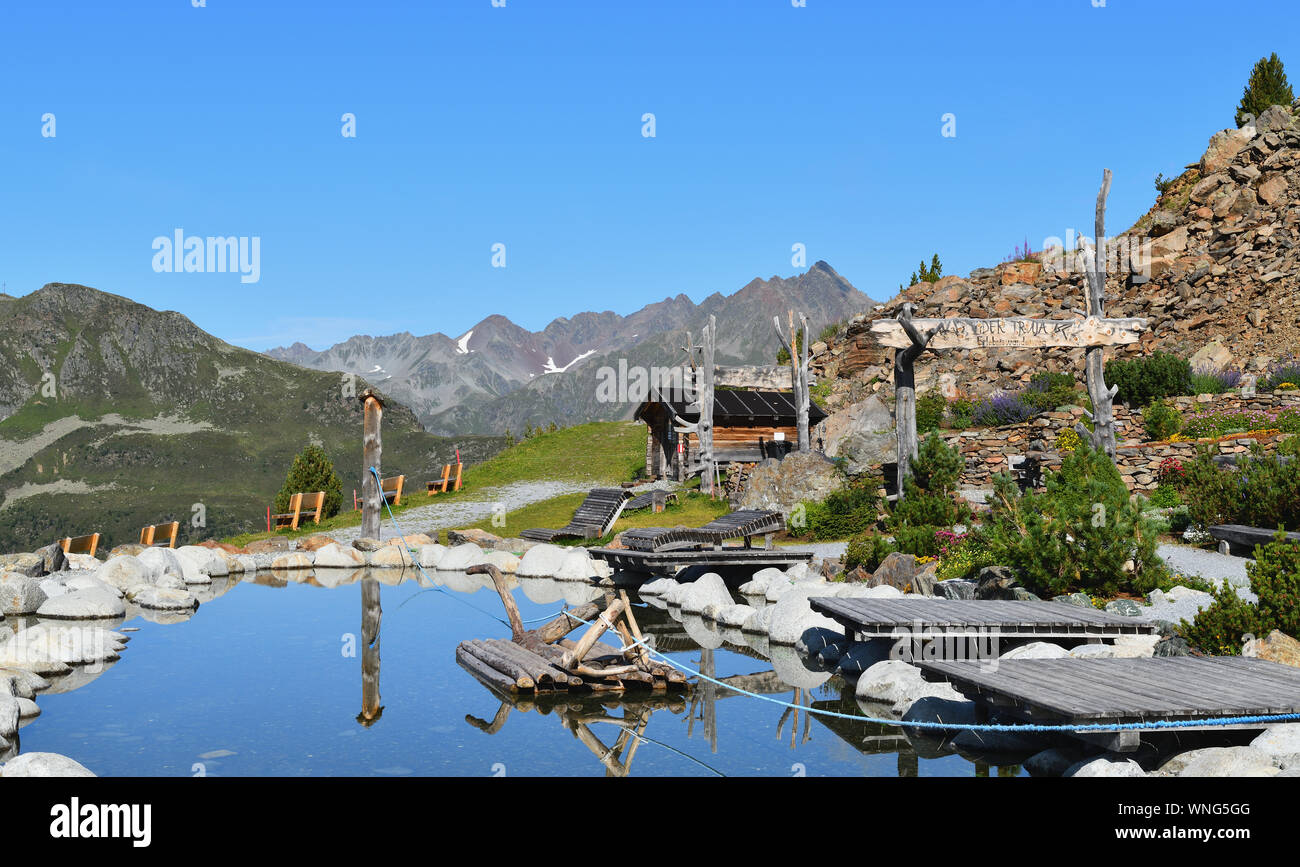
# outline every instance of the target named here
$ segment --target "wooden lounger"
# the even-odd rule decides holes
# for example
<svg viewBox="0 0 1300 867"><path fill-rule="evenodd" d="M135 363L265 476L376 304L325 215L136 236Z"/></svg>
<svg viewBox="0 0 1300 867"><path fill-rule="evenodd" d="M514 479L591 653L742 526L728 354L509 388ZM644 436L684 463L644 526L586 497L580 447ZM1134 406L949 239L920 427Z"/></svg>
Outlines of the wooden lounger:
<svg viewBox="0 0 1300 867"><path fill-rule="evenodd" d="M87 554L94 557L100 540L100 532L88 535L76 537L66 537L60 540L59 544L65 554Z"/></svg>
<svg viewBox="0 0 1300 867"><path fill-rule="evenodd" d="M178 534L179 526L178 520L166 523L147 526L140 530L139 544L152 547L163 547L174 548Z"/></svg>
<svg viewBox="0 0 1300 867"><path fill-rule="evenodd" d="M452 464L448 464L444 466L441 481L432 481L427 483L427 492L429 496L439 493L444 493L448 491L448 487L451 480L451 472ZM459 491L461 487L462 464L458 463L455 466L454 486L450 489L454 491Z"/></svg>
<svg viewBox="0 0 1300 867"><path fill-rule="evenodd" d="M537 528L523 530L519 536L535 541L548 542L562 538L577 538L581 539L598 538L609 532L623 510L631 496L629 492L620 488L597 488L591 490L577 510L568 525L559 529Z"/></svg>
<svg viewBox="0 0 1300 867"><path fill-rule="evenodd" d="M275 529L288 528L297 531L304 518L312 517L314 523L319 524L326 494L322 491L312 493L296 493L292 495L289 506L290 511L285 513L272 515Z"/></svg>
<svg viewBox="0 0 1300 867"><path fill-rule="evenodd" d="M763 510L740 510L718 518L698 528L678 527L667 528L663 527L637 528L625 531L622 535L623 543L633 550L656 552L708 547L721 547L725 540L733 538L744 538L745 547L751 547L751 537L773 533L784 529L784 516L779 512Z"/></svg>
<svg viewBox="0 0 1300 867"><path fill-rule="evenodd" d="M648 492L638 495L629 500L625 506L623 511L633 511L652 506L654 503L654 497L657 491L648 491ZM664 491L664 504L677 502L678 496L676 491Z"/></svg>

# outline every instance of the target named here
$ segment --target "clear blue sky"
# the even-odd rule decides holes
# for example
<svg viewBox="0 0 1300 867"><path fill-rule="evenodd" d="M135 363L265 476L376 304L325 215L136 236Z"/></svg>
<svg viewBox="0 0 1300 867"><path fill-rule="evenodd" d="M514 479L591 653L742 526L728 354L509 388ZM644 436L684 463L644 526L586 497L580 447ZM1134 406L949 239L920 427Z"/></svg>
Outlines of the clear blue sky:
<svg viewBox="0 0 1300 867"><path fill-rule="evenodd" d="M731 293L755 276L792 275L791 244L801 243L873 297L888 298L922 258L938 251L949 274L995 263L1021 242L1087 229L1103 166L1115 170L1109 226L1122 231L1152 204L1154 174L1175 175L1200 156L1211 133L1230 124L1249 70L1259 56L1278 51L1300 87L1300 13L1294 0L1108 0L1102 9L1089 0L806 0L606 0L435 0L380 2L211 0L201 9L184 0L46 0L0 5L0 277L17 296L54 281L83 283L186 315L223 339L258 350L300 339L318 349L356 333L461 333L487 314L502 313L529 329L589 308L627 313L669 294ZM237 275L154 273L152 241L179 228L188 234L261 237L261 280L243 285ZM491 268L492 244L506 243L507 268ZM341 136L343 112L355 113L357 136ZM941 136L942 115L956 114L956 138ZM641 136L645 112L656 114L656 138ZM45 113L56 115L56 138L41 137Z"/></svg>

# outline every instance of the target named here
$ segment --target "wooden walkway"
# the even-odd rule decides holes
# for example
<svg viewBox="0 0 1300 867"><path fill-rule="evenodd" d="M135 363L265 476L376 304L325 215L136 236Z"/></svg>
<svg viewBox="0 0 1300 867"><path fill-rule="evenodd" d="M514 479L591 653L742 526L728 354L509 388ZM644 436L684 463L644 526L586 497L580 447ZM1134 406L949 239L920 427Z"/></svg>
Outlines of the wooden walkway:
<svg viewBox="0 0 1300 867"><path fill-rule="evenodd" d="M681 568L692 566L720 567L737 566L758 568L773 567L784 569L797 563L810 561L814 555L811 551L776 548L768 549L728 546L714 549L657 552L628 549L591 548L587 551L592 557L604 560L616 569L630 572L672 574Z"/></svg>
<svg viewBox="0 0 1300 867"><path fill-rule="evenodd" d="M886 599L814 597L809 600L813 609L839 622L849 639L891 636L902 630L931 629L950 637L968 634L974 636L996 635L1001 638L1094 638L1156 633L1155 624L1134 618L1066 603L1021 601L972 601L937 599Z"/></svg>
<svg viewBox="0 0 1300 867"><path fill-rule="evenodd" d="M1086 725L1138 723L1159 720L1201 720L1206 718L1300 713L1300 669L1261 659L1225 656L1112 659L1019 659L991 661L916 660L927 681L945 681L971 699L1037 723ZM1122 731L1073 734L1118 750L1136 750L1142 731ZM1184 726L1170 731L1205 729L1264 729L1267 723L1250 723L1228 726Z"/></svg>

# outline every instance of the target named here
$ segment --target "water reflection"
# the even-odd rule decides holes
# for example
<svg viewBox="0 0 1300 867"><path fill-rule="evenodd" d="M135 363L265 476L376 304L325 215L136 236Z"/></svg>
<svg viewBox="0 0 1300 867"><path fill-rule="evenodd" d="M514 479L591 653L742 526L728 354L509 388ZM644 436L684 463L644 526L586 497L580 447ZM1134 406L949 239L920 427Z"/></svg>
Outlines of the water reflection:
<svg viewBox="0 0 1300 867"><path fill-rule="evenodd" d="M362 618L361 632L362 638L362 708L356 719L362 726L370 727L382 716L383 708L380 702L379 683L380 661L380 629L382 617L379 582L373 578L367 577L361 580Z"/></svg>

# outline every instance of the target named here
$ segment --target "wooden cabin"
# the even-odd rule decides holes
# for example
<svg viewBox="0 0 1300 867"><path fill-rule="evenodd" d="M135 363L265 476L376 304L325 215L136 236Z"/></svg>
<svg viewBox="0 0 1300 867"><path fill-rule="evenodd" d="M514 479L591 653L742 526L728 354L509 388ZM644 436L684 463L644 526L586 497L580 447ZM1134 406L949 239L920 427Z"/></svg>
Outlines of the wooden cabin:
<svg viewBox="0 0 1300 867"><path fill-rule="evenodd" d="M735 462L752 463L771 457L780 458L798 446L797 412L792 393L772 390L736 390L716 389L714 395L714 457L721 468ZM644 421L647 426L646 476L684 481L685 470L697 453L698 445L694 434L679 435L674 429L674 414L688 422L698 421L698 412L688 412L685 399L667 399L656 393L638 407L633 419ZM818 448L818 426L828 415L812 401L809 410L809 425L812 448Z"/></svg>

